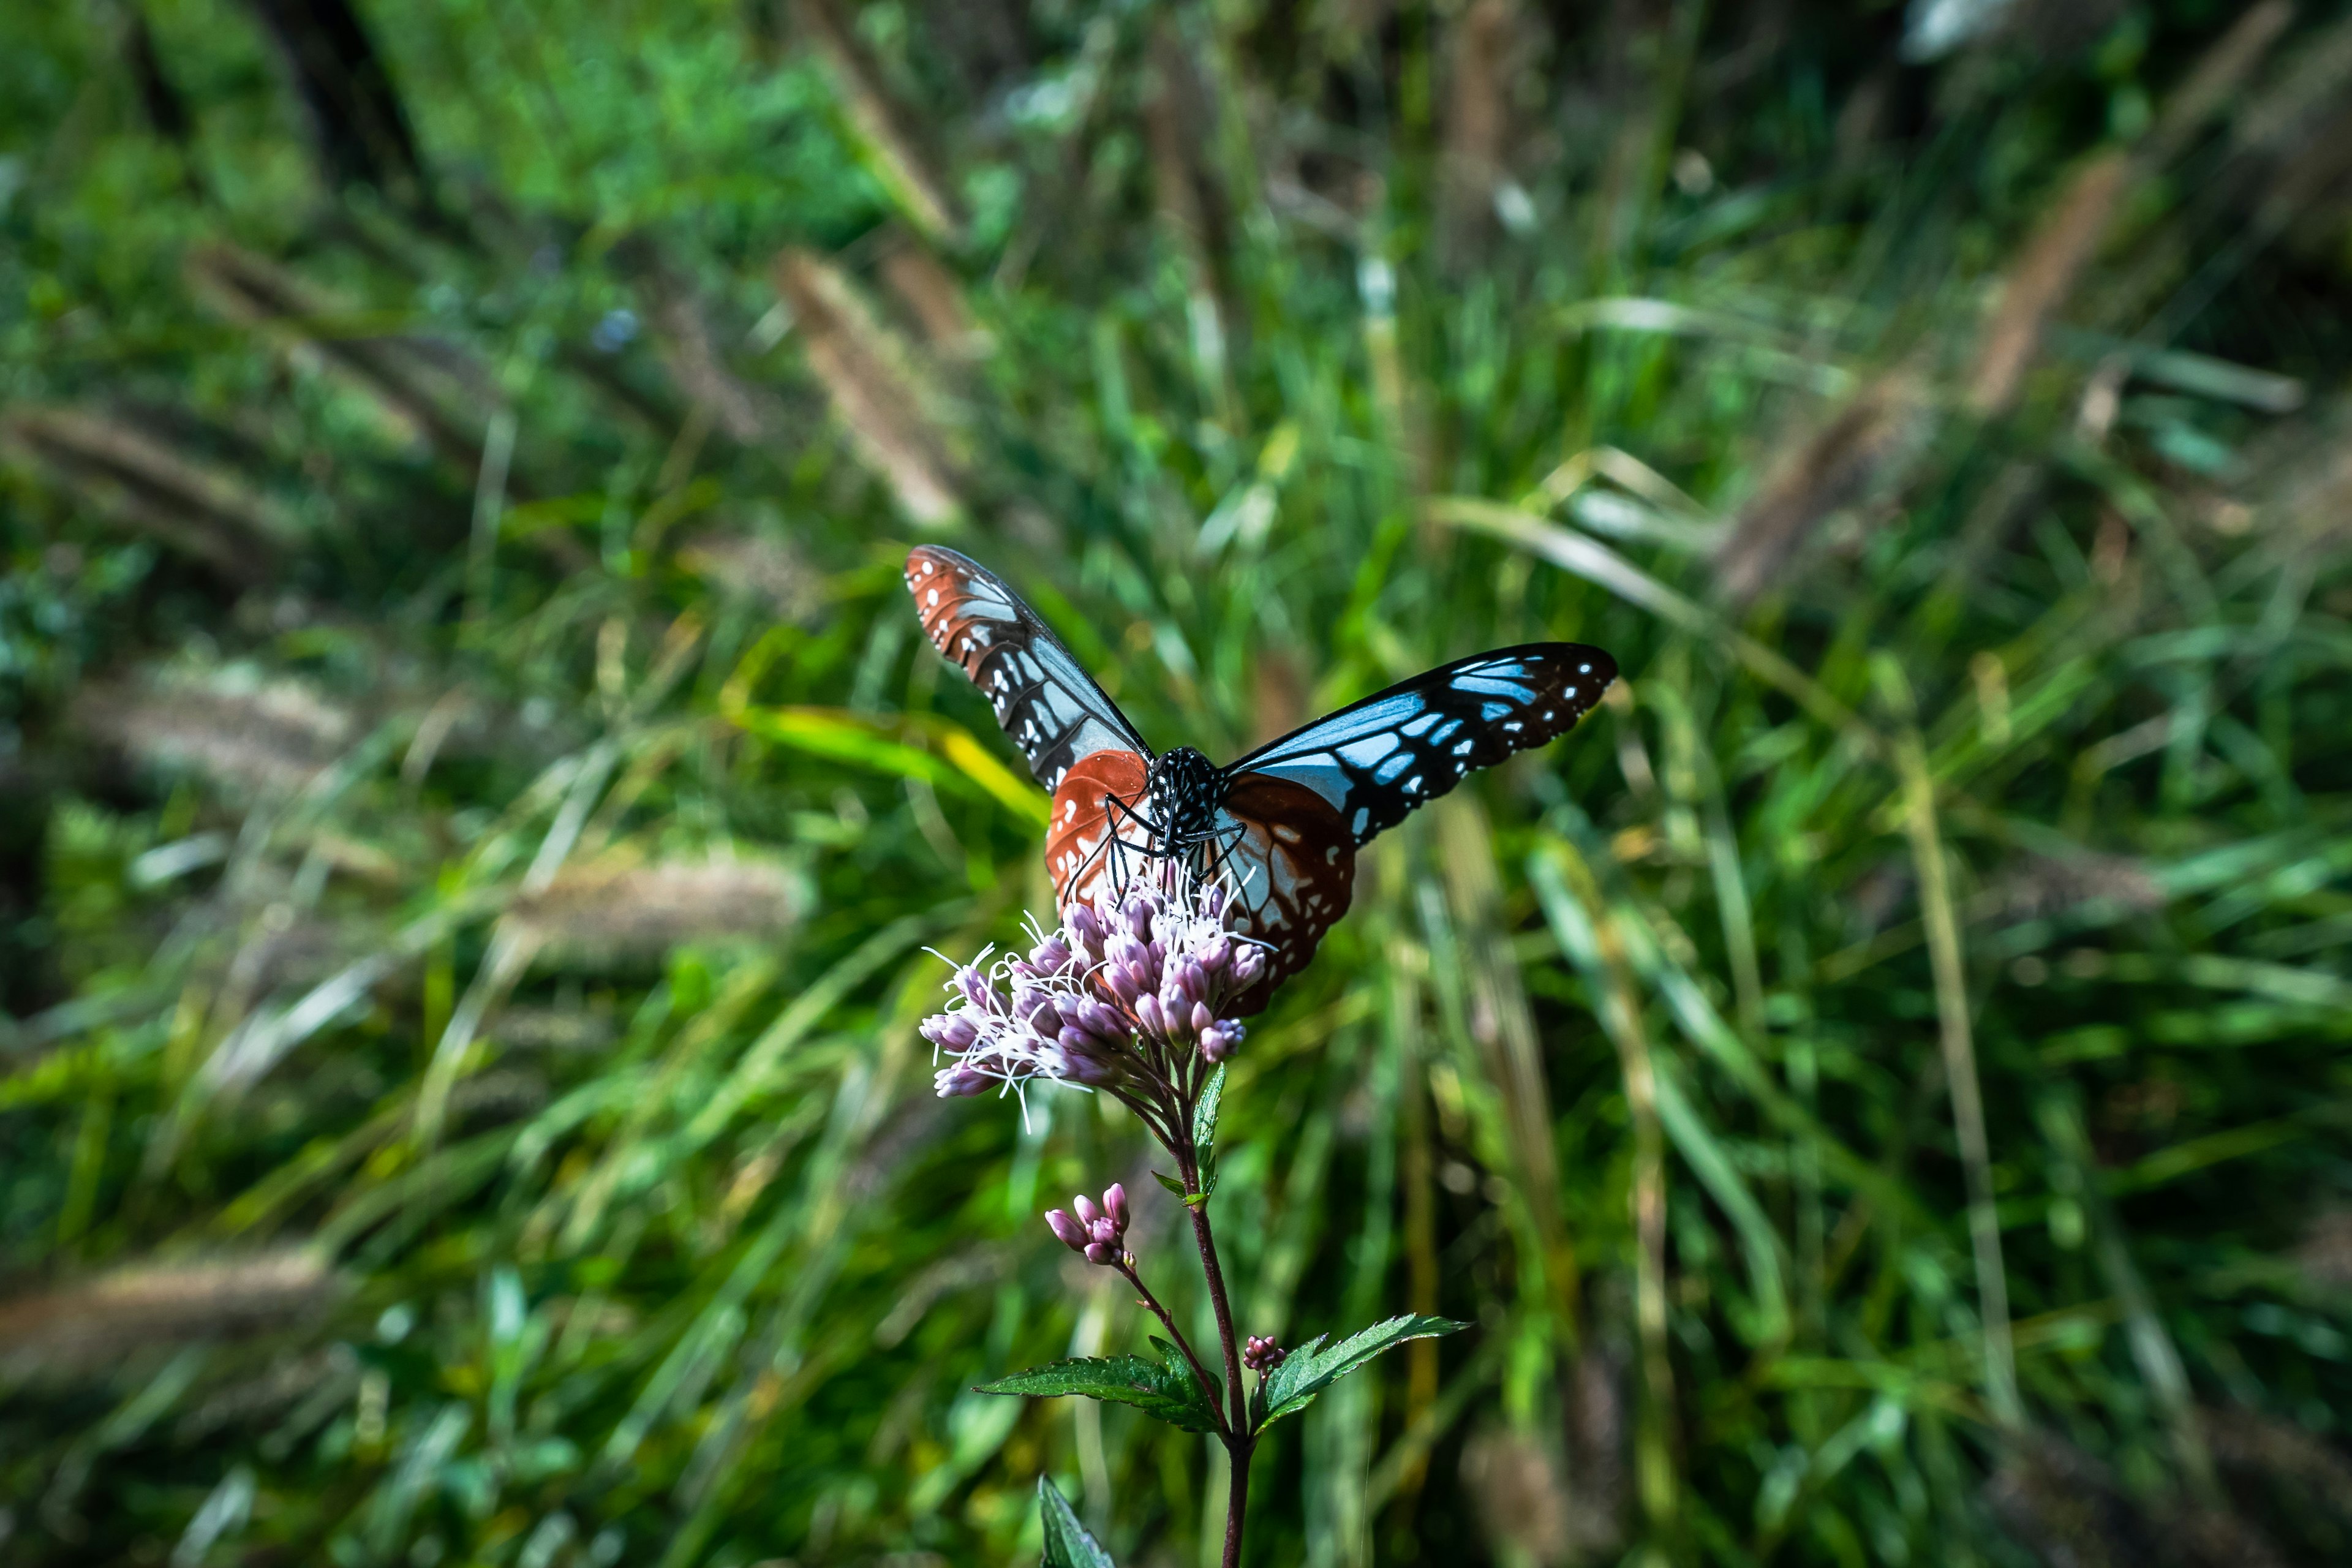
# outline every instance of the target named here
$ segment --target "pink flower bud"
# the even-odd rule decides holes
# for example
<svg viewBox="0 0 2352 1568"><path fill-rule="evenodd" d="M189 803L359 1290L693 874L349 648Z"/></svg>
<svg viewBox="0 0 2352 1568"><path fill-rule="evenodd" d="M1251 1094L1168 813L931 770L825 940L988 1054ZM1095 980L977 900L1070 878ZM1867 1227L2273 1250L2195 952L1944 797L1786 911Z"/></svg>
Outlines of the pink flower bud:
<svg viewBox="0 0 2352 1568"><path fill-rule="evenodd" d="M1087 997L1076 1004L1076 1023L1108 1046L1115 1047L1125 1044L1130 1031L1126 1021L1119 1013L1097 1001Z"/></svg>
<svg viewBox="0 0 2352 1568"><path fill-rule="evenodd" d="M1042 973L1049 974L1057 973L1068 966L1072 956L1070 949L1058 935L1049 934L1032 950L1029 960L1030 963Z"/></svg>
<svg viewBox="0 0 2352 1568"><path fill-rule="evenodd" d="M1231 965L1233 978L1236 985L1245 986L1254 982L1265 968L1265 949L1252 945L1239 945L1234 952Z"/></svg>
<svg viewBox="0 0 2352 1568"><path fill-rule="evenodd" d="M1045 1216L1045 1222L1055 1237L1066 1246L1075 1250L1085 1248L1090 1238L1087 1229L1064 1210L1055 1209L1047 1211Z"/></svg>
<svg viewBox="0 0 2352 1568"><path fill-rule="evenodd" d="M1090 1230L1101 1216L1101 1212L1093 1200L1083 1194L1074 1197L1073 1207L1079 1222Z"/></svg>
<svg viewBox="0 0 2352 1568"><path fill-rule="evenodd" d="M1204 1002L1195 1002L1190 1011L1190 1022L1195 1035L1207 1031L1214 1025L1214 1016Z"/></svg>
<svg viewBox="0 0 2352 1568"><path fill-rule="evenodd" d="M966 965L959 970L955 977L957 986L971 1005L985 1011L993 1012L995 1000L993 989L984 973L977 966Z"/></svg>
<svg viewBox="0 0 2352 1568"><path fill-rule="evenodd" d="M1129 1212L1123 1184L1114 1183L1103 1194L1103 1208L1122 1236L1129 1222Z"/></svg>
<svg viewBox="0 0 2352 1568"><path fill-rule="evenodd" d="M1092 1240L1114 1247L1120 1240L1119 1228L1106 1215L1097 1220L1090 1228L1089 1234Z"/></svg>
<svg viewBox="0 0 2352 1568"><path fill-rule="evenodd" d="M1157 990L1157 976L1153 967L1147 963L1121 966L1127 977L1139 993Z"/></svg>
<svg viewBox="0 0 2352 1568"><path fill-rule="evenodd" d="M1224 970L1230 962L1234 944L1225 934L1220 932L1210 939L1200 950L1197 963L1209 976L1213 976Z"/></svg>
<svg viewBox="0 0 2352 1568"><path fill-rule="evenodd" d="M1168 1033L1167 1021L1157 997L1149 994L1142 994L1134 1000L1133 1006L1137 1020L1149 1034L1164 1037Z"/></svg>
<svg viewBox="0 0 2352 1568"><path fill-rule="evenodd" d="M1202 1058L1213 1064L1223 1062L1230 1053L1232 1043L1220 1028L1212 1027L1202 1032L1199 1040L1199 1048Z"/></svg>
<svg viewBox="0 0 2352 1568"><path fill-rule="evenodd" d="M1133 1004L1140 989L1132 970L1127 966L1114 963L1106 966L1101 976L1102 983L1121 1003Z"/></svg>
<svg viewBox="0 0 2352 1568"><path fill-rule="evenodd" d="M1181 991L1187 1001L1197 1002L1204 998L1208 991L1209 980L1202 964L1195 958L1186 957L1176 965L1170 978L1172 984Z"/></svg>
<svg viewBox="0 0 2352 1568"><path fill-rule="evenodd" d="M1135 897L1130 900L1124 911L1128 929L1138 941L1145 940L1150 937L1154 921L1155 910L1153 903L1145 897Z"/></svg>
<svg viewBox="0 0 2352 1568"><path fill-rule="evenodd" d="M937 1093L941 1098L975 1096L985 1091L993 1080L968 1066L961 1065L940 1074L936 1083Z"/></svg>
<svg viewBox="0 0 2352 1568"><path fill-rule="evenodd" d="M1104 1266L1115 1266L1119 1260L1119 1252L1114 1246L1100 1242L1089 1242L1084 1248L1084 1254L1089 1262Z"/></svg>
<svg viewBox="0 0 2352 1568"><path fill-rule="evenodd" d="M921 1036L950 1054L960 1055L970 1049L977 1037L978 1031L969 1018L956 1013L931 1016L920 1027Z"/></svg>

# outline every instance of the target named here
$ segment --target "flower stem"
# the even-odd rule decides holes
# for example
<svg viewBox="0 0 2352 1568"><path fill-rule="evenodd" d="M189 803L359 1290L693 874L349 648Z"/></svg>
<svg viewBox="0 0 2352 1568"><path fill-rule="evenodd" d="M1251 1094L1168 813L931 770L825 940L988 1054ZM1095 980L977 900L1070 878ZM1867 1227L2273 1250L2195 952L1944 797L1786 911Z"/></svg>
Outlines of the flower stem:
<svg viewBox="0 0 2352 1568"><path fill-rule="evenodd" d="M1158 1317L1170 1332L1176 1346L1190 1365L1220 1426L1220 1436L1223 1439L1229 1429L1225 1413L1222 1407L1215 1382L1191 1345L1171 1313L1144 1284L1131 1264L1121 1264L1118 1269L1139 1292L1142 1303Z"/></svg>
<svg viewBox="0 0 2352 1568"><path fill-rule="evenodd" d="M1221 1340L1231 1405L1226 1443L1231 1476L1223 1568L1238 1568L1247 1497L1249 1467L1255 1441L1249 1430L1248 1407L1243 1386L1238 1342L1205 1201L1196 1204L1187 1204L1209 1289ZM1197 1164L1188 1157L1184 1162L1187 1185L1198 1194Z"/></svg>

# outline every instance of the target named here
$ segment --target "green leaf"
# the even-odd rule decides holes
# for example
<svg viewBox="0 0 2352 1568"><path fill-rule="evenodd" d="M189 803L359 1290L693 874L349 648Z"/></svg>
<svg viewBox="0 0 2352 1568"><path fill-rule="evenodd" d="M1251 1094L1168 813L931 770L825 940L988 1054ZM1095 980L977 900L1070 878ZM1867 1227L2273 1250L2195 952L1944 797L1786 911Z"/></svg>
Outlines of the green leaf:
<svg viewBox="0 0 2352 1568"><path fill-rule="evenodd" d="M1437 1317L1405 1315L1375 1324L1327 1349L1321 1335L1294 1349L1261 1387L1265 1413L1258 1425L1259 1431L1283 1416L1302 1409L1327 1387L1391 1347L1412 1340L1450 1334L1470 1325Z"/></svg>
<svg viewBox="0 0 2352 1568"><path fill-rule="evenodd" d="M1180 1179L1154 1170L1151 1173L1158 1182L1166 1189L1182 1198L1190 1198L1186 1188Z"/></svg>
<svg viewBox="0 0 2352 1568"><path fill-rule="evenodd" d="M1187 1199L1188 1203L1196 1206L1204 1202L1215 1190L1218 1168L1215 1150L1212 1147L1202 1147L1198 1153L1198 1166L1200 1188L1199 1194Z"/></svg>
<svg viewBox="0 0 2352 1568"><path fill-rule="evenodd" d="M1227 1074L1226 1064L1219 1064L1208 1079L1196 1104L1192 1120L1192 1140L1204 1163L1210 1159L1213 1145L1215 1131Z"/></svg>
<svg viewBox="0 0 2352 1568"><path fill-rule="evenodd" d="M1082 1396L1129 1405L1183 1430L1213 1434L1217 1420L1202 1389L1190 1370L1178 1360L1163 1363L1131 1354L1108 1358L1076 1358L1037 1366L977 1387L977 1393L1035 1397Z"/></svg>
<svg viewBox="0 0 2352 1568"><path fill-rule="evenodd" d="M1056 1487L1047 1477L1039 1477L1039 1494L1044 1539L1043 1568L1116 1568L1113 1561L1084 1527Z"/></svg>

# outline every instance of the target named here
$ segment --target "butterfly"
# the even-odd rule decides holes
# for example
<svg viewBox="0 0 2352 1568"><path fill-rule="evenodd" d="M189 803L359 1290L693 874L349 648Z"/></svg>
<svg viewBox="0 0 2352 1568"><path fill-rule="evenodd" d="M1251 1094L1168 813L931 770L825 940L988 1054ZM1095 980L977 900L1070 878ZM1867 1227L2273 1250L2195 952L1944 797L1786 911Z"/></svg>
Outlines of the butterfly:
<svg viewBox="0 0 2352 1568"><path fill-rule="evenodd" d="M1356 850L1466 775L1565 732L1596 704L1618 671L1602 650L1572 643L1534 643L1488 652L1446 664L1336 711L1220 768L1190 746L1155 754L1123 713L1029 606L996 574L952 550L925 544L910 552L905 575L927 636L977 686L1052 799L1045 857L1064 911L1118 886L1130 853L1160 858L1188 855L1202 870L1221 870L1235 891L1234 929L1270 948L1265 972L1238 1010L1260 1011L1276 985L1302 968L1350 901Z"/></svg>

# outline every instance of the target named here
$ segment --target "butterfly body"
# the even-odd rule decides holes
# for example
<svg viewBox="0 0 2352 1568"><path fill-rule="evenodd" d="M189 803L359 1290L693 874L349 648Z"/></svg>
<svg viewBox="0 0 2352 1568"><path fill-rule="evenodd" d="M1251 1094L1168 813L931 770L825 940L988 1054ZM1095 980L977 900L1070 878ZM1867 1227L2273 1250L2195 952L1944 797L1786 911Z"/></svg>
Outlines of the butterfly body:
<svg viewBox="0 0 2352 1568"><path fill-rule="evenodd" d="M954 552L925 545L911 552L906 573L928 636L971 678L1054 798L1045 850L1059 904L1094 903L1149 863L1181 858L1199 872L1222 876L1234 891L1234 930L1269 946L1267 969L1239 1011L1256 1012L1282 980L1302 968L1350 900L1356 849L1468 773L1566 731L1600 699L1617 669L1601 650L1565 642L1525 645L1455 661L1331 714L1223 768L1190 746L1156 755L1029 606L990 572Z"/></svg>

